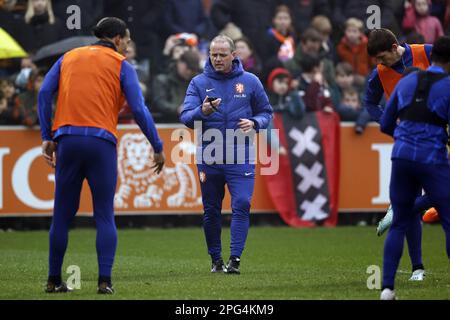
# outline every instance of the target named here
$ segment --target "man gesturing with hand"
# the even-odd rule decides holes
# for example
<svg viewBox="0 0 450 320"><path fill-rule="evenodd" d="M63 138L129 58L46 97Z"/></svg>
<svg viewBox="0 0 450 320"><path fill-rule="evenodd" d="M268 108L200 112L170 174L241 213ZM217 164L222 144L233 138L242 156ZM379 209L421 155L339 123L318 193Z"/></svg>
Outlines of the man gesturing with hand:
<svg viewBox="0 0 450 320"><path fill-rule="evenodd" d="M131 40L130 32L125 23L117 18L104 18L94 28L94 33L100 40L95 44L70 51L57 61L46 76L39 94L38 108L43 143L42 150L45 160L52 168L56 168L55 181L55 200L53 218L49 236L50 243L48 283L45 292L50 293L64 293L72 291L61 279L61 270L68 242L69 225L78 210L83 180L87 180L91 189L97 232L96 244L98 263L98 294L114 294L111 277L117 244L117 233L114 217L113 204L117 180L117 157L116 146L118 134L117 130L118 114L126 98L132 110L136 121L155 151L153 168L158 175L163 168L165 160L162 142L159 137L151 115L144 103L144 99L138 82L136 72L126 60L125 54ZM55 116L52 124L52 98L58 91L58 96Z"/></svg>

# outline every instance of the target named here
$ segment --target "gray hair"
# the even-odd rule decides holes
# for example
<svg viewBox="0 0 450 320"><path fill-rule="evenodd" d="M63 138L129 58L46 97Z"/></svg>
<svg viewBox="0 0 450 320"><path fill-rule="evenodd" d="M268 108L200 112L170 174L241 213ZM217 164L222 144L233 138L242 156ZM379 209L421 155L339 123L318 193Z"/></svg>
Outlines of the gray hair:
<svg viewBox="0 0 450 320"><path fill-rule="evenodd" d="M214 43L220 42L224 43L228 43L232 53L233 52L236 50L236 46L233 40L229 37L225 35L221 34L217 36L211 41L211 47L213 44Z"/></svg>

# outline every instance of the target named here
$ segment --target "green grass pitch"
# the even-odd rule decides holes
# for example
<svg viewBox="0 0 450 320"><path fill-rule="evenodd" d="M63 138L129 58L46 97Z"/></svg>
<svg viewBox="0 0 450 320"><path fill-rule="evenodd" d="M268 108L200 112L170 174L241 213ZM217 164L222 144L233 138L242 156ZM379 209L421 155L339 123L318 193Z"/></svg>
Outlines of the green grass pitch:
<svg viewBox="0 0 450 320"><path fill-rule="evenodd" d="M70 240L63 270L72 264L81 267L81 289L67 295L48 295L43 293L47 273L48 237L47 232L0 232L0 299L161 299L165 300L204 299L212 300L227 299L233 300L248 299L379 299L379 291L367 289L368 266L373 265L381 266L384 237L378 238L373 227L349 227L306 229L295 229L284 227L251 227L249 234L247 246L242 259L240 276L210 273L210 260L207 254L203 232L201 228L170 229L119 230L119 241L113 276L113 281L116 291L114 296L100 296L96 294L97 269L94 230L75 230L70 233ZM428 274L423 283L409 283L410 267L409 258L405 249L397 278L397 294L400 299L450 299L450 264L445 252L444 234L440 226L425 225L423 235L423 255ZM229 229L224 229L222 235L225 260L229 254ZM63 278L67 280L68 274L63 273Z"/></svg>

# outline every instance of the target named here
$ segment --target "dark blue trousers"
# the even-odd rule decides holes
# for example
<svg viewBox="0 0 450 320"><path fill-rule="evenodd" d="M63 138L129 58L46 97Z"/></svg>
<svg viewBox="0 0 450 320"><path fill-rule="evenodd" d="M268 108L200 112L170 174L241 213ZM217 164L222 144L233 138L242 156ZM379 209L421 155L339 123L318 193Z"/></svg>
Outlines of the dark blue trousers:
<svg viewBox="0 0 450 320"><path fill-rule="evenodd" d="M200 164L198 166L204 211L203 225L209 254L214 261L221 258L222 247L221 242L221 219L222 203L225 193L225 185L227 185L231 196L232 217L231 220L231 241L230 246L231 252L231 256L241 257L242 253L244 249L248 233L249 225L250 206L254 188L255 172L255 165L244 164L238 165L204 165Z"/></svg>
<svg viewBox="0 0 450 320"><path fill-rule="evenodd" d="M49 237L50 242L49 263L49 276L60 276L64 257L68 242L69 226L79 207L80 197L83 181L87 179L92 194L94 215L97 231L96 245L99 271L99 276L106 277L111 277L117 242L117 233L114 218L113 203L117 179L117 158L116 147L113 143L96 137L84 136L68 136L59 137L57 147L56 182L54 212Z"/></svg>
<svg viewBox="0 0 450 320"><path fill-rule="evenodd" d="M406 232L414 223L420 213L413 210L418 192L423 188L429 199L438 211L446 236L446 242L447 254L450 260L450 164L435 165L425 164L395 158L392 162L392 169L390 187L390 196L394 214L393 218L393 222L385 242L383 265L383 287L394 287L395 275L402 255L404 238Z"/></svg>

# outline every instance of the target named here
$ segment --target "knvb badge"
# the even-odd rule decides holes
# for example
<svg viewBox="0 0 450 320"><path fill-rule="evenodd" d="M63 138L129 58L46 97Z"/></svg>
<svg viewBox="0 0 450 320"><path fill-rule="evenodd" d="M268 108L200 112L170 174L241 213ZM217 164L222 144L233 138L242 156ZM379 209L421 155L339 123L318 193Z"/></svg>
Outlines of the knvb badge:
<svg viewBox="0 0 450 320"><path fill-rule="evenodd" d="M235 85L235 89L236 95L235 93L234 98L245 98L247 97L245 93L245 88L244 84L240 83L238 83Z"/></svg>

